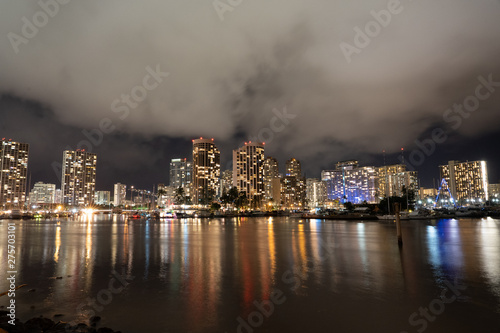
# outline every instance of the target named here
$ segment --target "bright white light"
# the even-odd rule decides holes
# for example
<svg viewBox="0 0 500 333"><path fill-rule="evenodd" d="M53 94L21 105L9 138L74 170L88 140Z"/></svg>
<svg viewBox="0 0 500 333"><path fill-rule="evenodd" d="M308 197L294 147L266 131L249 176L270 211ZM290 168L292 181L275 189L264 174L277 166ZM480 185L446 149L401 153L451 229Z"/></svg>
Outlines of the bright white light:
<svg viewBox="0 0 500 333"><path fill-rule="evenodd" d="M88 209L84 209L83 212L87 215L92 215L94 212L94 210L90 208L86 208Z"/></svg>

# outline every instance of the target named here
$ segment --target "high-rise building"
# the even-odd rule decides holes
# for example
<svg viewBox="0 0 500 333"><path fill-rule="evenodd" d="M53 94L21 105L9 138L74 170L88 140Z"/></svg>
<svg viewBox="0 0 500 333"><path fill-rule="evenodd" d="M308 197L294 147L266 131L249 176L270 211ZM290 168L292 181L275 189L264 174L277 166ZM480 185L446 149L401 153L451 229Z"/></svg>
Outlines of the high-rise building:
<svg viewBox="0 0 500 333"><path fill-rule="evenodd" d="M60 189L56 189L55 192L55 199L54 203L58 204L62 204L63 203L62 190Z"/></svg>
<svg viewBox="0 0 500 333"><path fill-rule="evenodd" d="M365 167L359 167L358 161L346 161L337 163L335 170L326 170L322 172L322 180L326 182L327 198L330 200L337 200L342 203L349 202L356 204L360 204L366 201L368 203L377 203L378 201L376 195L377 191L376 184L376 168L371 166Z"/></svg>
<svg viewBox="0 0 500 333"><path fill-rule="evenodd" d="M100 205L106 205L110 204L110 200L111 194L110 196L110 191L95 191L95 196L94 200L95 204Z"/></svg>
<svg viewBox="0 0 500 333"><path fill-rule="evenodd" d="M192 178L193 170L192 163L185 158L183 159L172 159L170 165L170 182L169 186L177 189L181 186L184 190L184 195L191 197L192 195Z"/></svg>
<svg viewBox="0 0 500 333"><path fill-rule="evenodd" d="M433 188L426 188L420 187L419 190L419 197L423 199L429 198L431 199L435 199L437 195L437 189Z"/></svg>
<svg viewBox="0 0 500 333"><path fill-rule="evenodd" d="M214 139L205 139L202 138L193 140L193 204L200 204L207 203L218 195L220 180L220 151L214 143Z"/></svg>
<svg viewBox="0 0 500 333"><path fill-rule="evenodd" d="M125 184L117 183L115 184L114 185L114 199L113 201L115 206L125 205L126 203L126 191L127 187Z"/></svg>
<svg viewBox="0 0 500 333"><path fill-rule="evenodd" d="M29 144L16 142L3 138L0 142L0 206L5 208L18 207L22 207L26 201L28 157L29 153Z"/></svg>
<svg viewBox="0 0 500 333"><path fill-rule="evenodd" d="M326 200L326 183L316 178L306 178L306 195L307 203L310 208L321 207L323 206Z"/></svg>
<svg viewBox="0 0 500 333"><path fill-rule="evenodd" d="M56 189L56 184L46 184L42 182L35 183L33 188L30 192L29 196L29 200L31 205L38 204L51 204L56 203L55 199Z"/></svg>
<svg viewBox="0 0 500 333"><path fill-rule="evenodd" d="M395 165L389 165L376 168L377 178L377 196L379 200L388 197L397 195L393 191L395 187L391 180L393 179L389 176L401 173L406 171L406 164L397 164Z"/></svg>
<svg viewBox="0 0 500 333"><path fill-rule="evenodd" d="M272 199L275 203L279 203L279 197L276 197L275 193L280 193L280 189L276 190L273 188L277 185L279 188L279 182L274 181L272 180L281 178L279 172L279 166L278 162L275 158L271 157L267 157L264 161L262 166L263 172L264 200L268 202Z"/></svg>
<svg viewBox="0 0 500 333"><path fill-rule="evenodd" d="M305 208L306 204L306 186L305 179L301 177L287 176L281 178L281 203L283 207L291 209L301 209Z"/></svg>
<svg viewBox="0 0 500 333"><path fill-rule="evenodd" d="M301 177L302 177L301 170L301 166L300 162L296 159L294 158L292 158L286 162L285 169L286 169L285 176L289 176L298 178Z"/></svg>
<svg viewBox="0 0 500 333"><path fill-rule="evenodd" d="M500 197L500 184L489 184L489 200L494 199L492 198L499 199Z"/></svg>
<svg viewBox="0 0 500 333"><path fill-rule="evenodd" d="M233 171L229 169L228 170L224 170L222 173L221 180L221 189L220 191L221 195L224 191L227 193L233 185Z"/></svg>
<svg viewBox="0 0 500 333"><path fill-rule="evenodd" d="M261 205L264 193L263 176L263 170L262 165L264 161L264 143L252 142L245 142L245 145L233 151L233 185L237 188L239 192L244 191L251 202L255 205Z"/></svg>
<svg viewBox="0 0 500 333"><path fill-rule="evenodd" d="M397 173L388 175L388 183L390 186L390 190L391 196L397 196L401 197L405 194L407 190L413 192L416 197L419 193L418 172L416 171L405 171Z"/></svg>
<svg viewBox="0 0 500 333"><path fill-rule="evenodd" d="M461 162L457 161L449 161L447 165L443 165L439 167L440 171L440 177L446 181L446 183L441 190L443 192L449 190L454 200L461 205L482 203L488 200L489 196L488 191L488 180L487 165L486 161Z"/></svg>
<svg viewBox="0 0 500 333"><path fill-rule="evenodd" d="M285 177L282 178L280 183L281 187L281 202L284 207L294 209L301 209L305 208L306 204L306 180L302 177L300 160L299 162L296 158L292 158L286 162L285 168L286 170Z"/></svg>
<svg viewBox="0 0 500 333"><path fill-rule="evenodd" d="M61 182L61 186L64 203L71 205L89 205L93 203L95 189L96 173L97 158L96 154L90 153L83 150L70 151L68 150L63 152L62 175Z"/></svg>

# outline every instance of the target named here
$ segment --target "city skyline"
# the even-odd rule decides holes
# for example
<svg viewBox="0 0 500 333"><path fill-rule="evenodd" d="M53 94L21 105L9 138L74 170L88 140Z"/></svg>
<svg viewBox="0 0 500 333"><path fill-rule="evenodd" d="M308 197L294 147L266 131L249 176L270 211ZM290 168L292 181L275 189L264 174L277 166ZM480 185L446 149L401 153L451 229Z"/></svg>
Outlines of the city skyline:
<svg viewBox="0 0 500 333"><path fill-rule="evenodd" d="M444 0L440 6L421 2L404 3L385 28L374 17L387 11L387 2L378 0L363 4L307 1L260 3L266 9L263 15L258 0L222 14L209 2L202 5L156 3L150 6L124 1L118 9L93 1L60 5L53 18L36 2L8 2L2 5L0 26L6 33L0 44L4 51L0 70L4 79L0 86L0 136L31 144L32 179L54 183L57 178L51 165L63 150L87 149L100 156L100 163L109 166L97 176L98 183L107 188L120 181L142 187L168 182L167 168L172 158L189 156L191 137L215 137L222 152L230 151L246 140L268 142L266 153L284 161L291 155L304 162L302 168L308 176L319 177L321 170L333 168L335 161L357 159L368 165L383 165L383 150L388 164L397 164L400 148L404 146L407 161L425 179L439 178L435 166L450 160L489 160L491 181L500 181L500 158L497 153L500 142L500 67L498 63L500 28L497 22L500 2L485 0L473 2ZM26 23L44 15L49 20L26 38ZM230 154L221 154L221 164L223 171L231 160ZM365 26L381 28L373 37L363 31ZM204 18L199 20L179 20L176 13ZM137 38L136 26L128 23L141 21L141 38ZM124 52L131 48L131 43L142 52ZM195 31L187 37L174 31ZM465 24L476 17L474 24Z"/></svg>
<svg viewBox="0 0 500 333"><path fill-rule="evenodd" d="M192 158L185 158L186 155L178 156L171 159L165 173L169 178L161 178L165 174L154 175L153 177L160 180L144 186L135 186L135 188L142 188L147 189L164 183L172 185L171 177L172 175L172 167L178 163L184 163L188 168L188 177L192 177L189 174L192 170ZM368 164L361 160L361 167L375 167L377 170L386 168L400 166L404 168L398 171L406 170L408 172L415 172L409 168L411 165L404 164L404 156L400 153L392 160L396 163L387 163L387 158L384 153L382 154L383 158L383 165L372 164ZM417 177L419 181L426 185L421 186L425 188L438 188L442 179L440 170L443 164L448 164L449 161L461 161L463 162L476 161L472 159L464 159L454 158L435 166L437 177L433 177L432 181L427 178L421 177L419 172ZM110 187L106 187L95 180L95 191L113 190L115 184L119 183L123 183L129 186L134 186L134 181L130 182L127 182L119 178L117 181L113 181ZM299 164L299 168L304 161L297 160L294 158L289 159L287 156L286 163L283 160L278 170L280 174L287 175L287 163L297 161ZM492 178L491 174L497 174L497 170L491 168L490 166L491 162L487 160L488 165L487 176L488 180L491 184L500 183L500 179L497 181ZM308 178L317 178L321 179L321 175L326 171L335 169L335 165L329 168L320 170L319 176L308 176L306 172L302 174ZM29 187L28 185L33 186L36 182L49 183L53 183L42 179L27 179L26 182L30 181L30 184L26 183L26 187ZM233 164L231 160L229 163L226 163L226 170L221 165L220 170L221 177L223 172L229 170L233 171ZM53 161L52 166L55 172L61 172L61 167L64 163L59 165L60 161ZM2 138L6 142L16 142L14 143L32 146L30 143L17 142L10 139ZM27 178L31 178L33 171L29 166L27 169ZM61 178L59 175L59 180L55 183L58 189L62 189L61 182ZM226 155L226 152L219 153L221 158ZM264 158L274 158L274 156L265 155ZM344 161L337 161L336 164L350 161L346 160ZM29 196L30 187L25 195ZM234 148L232 154L230 154L234 159ZM187 182L190 183L192 180L188 178ZM193 139L192 142L199 139ZM192 150L188 153L192 154ZM209 139L208 140L213 141L213 139ZM379 174L380 170L376 172ZM403 163L398 163L402 161Z"/></svg>

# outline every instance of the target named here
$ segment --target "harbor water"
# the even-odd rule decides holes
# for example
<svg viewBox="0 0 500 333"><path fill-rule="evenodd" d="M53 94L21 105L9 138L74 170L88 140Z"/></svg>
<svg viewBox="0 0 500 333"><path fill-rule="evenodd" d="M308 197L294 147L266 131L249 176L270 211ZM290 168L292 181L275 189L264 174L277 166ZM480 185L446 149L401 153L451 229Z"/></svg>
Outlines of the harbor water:
<svg viewBox="0 0 500 333"><path fill-rule="evenodd" d="M94 314L102 318L100 325L127 333L152 332L310 332L500 332L500 220L491 218L402 221L403 247L398 246L395 223L391 221L351 221L270 217L213 219L132 220L116 215L92 215L78 218L22 221L0 220L0 255L2 262L0 274L0 292L8 290L8 222L15 222L15 257L16 285L27 284L15 292L16 316L23 321L42 315L56 321L85 322ZM6 308L10 298L2 296L0 305Z"/></svg>

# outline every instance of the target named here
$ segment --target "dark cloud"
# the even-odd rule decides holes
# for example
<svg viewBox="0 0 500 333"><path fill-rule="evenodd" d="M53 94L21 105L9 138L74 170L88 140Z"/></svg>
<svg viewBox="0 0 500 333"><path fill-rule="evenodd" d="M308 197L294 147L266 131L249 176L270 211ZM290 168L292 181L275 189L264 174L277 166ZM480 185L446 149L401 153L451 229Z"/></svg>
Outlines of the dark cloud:
<svg viewBox="0 0 500 333"><path fill-rule="evenodd" d="M499 1L488 0L401 1L402 10L348 63L340 47L342 42L354 44L356 26L362 29L374 18L370 11L387 10L387 1L355 1L346 2L278 0L274 1L244 1L220 20L211 2L127 1L72 1L59 7L59 11L15 52L8 33L22 35L23 17L30 21L42 9L37 2L3 2L0 6L0 29L4 34L0 42L0 94L15 97L16 103L3 99L0 112L2 132L43 146L43 155L58 161L64 147L77 145L84 137L81 130L98 128L102 118L108 118L116 128L97 147L107 182L130 174L148 181L158 179L142 175L168 171L168 159L176 154L189 155L190 138L202 136L214 137L223 149L223 163L230 161L232 149L270 127L276 110L286 110L295 116L281 131L274 131L266 151L284 160L292 155L302 159L309 174L318 176L321 167L331 167L335 161L352 157L376 162L382 149L395 156L402 145L409 151L435 127L442 127L463 141L479 140L489 135L498 135L500 91L494 94L458 128L450 130L443 118L444 111L474 93L479 77L491 75L500 82L500 48ZM142 87L146 75L156 68L169 73L155 89L146 90L146 97L121 120L111 105L118 99ZM50 168L40 160L40 169ZM437 155L426 161L436 163ZM23 118L23 127L16 122Z"/></svg>

